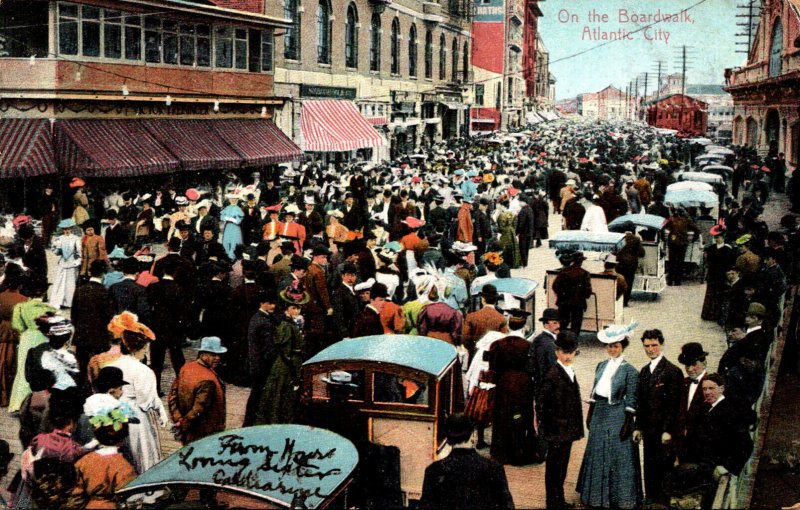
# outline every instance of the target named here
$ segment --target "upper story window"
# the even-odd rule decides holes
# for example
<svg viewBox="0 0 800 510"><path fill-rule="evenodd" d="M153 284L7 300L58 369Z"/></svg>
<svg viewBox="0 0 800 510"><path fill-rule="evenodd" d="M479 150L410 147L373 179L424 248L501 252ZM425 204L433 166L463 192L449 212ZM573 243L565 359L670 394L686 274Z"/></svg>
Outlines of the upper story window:
<svg viewBox="0 0 800 510"><path fill-rule="evenodd" d="M330 64L331 60L330 58L331 54L330 48L331 36L331 13L330 6L327 0L320 0L317 11L317 51L318 63L323 64Z"/></svg>
<svg viewBox="0 0 800 510"><path fill-rule="evenodd" d="M409 34L408 49L409 54L408 58L409 68L409 76L416 77L417 75L417 33L416 26L412 24L410 30Z"/></svg>
<svg viewBox="0 0 800 510"><path fill-rule="evenodd" d="M392 22L391 31L391 74L400 74L400 27L398 18L394 18Z"/></svg>
<svg viewBox="0 0 800 510"><path fill-rule="evenodd" d="M427 29L426 33L425 46L425 78L432 79L433 61L433 36L431 31Z"/></svg>
<svg viewBox="0 0 800 510"><path fill-rule="evenodd" d="M440 64L439 71L439 80L444 80L446 76L446 50L447 52L446 43L446 39L443 33L440 35L439 50L439 60Z"/></svg>
<svg viewBox="0 0 800 510"><path fill-rule="evenodd" d="M298 10L298 0L284 0L284 17L293 21L293 25L289 28L285 30L284 36L284 58L290 60L300 60L300 14Z"/></svg>
<svg viewBox="0 0 800 510"><path fill-rule="evenodd" d="M462 55L463 61L462 68L463 82L466 83L469 81L469 49L468 42L465 40L463 48L463 57Z"/></svg>
<svg viewBox="0 0 800 510"><path fill-rule="evenodd" d="M780 75L782 71L783 32L780 17L775 21L770 49L769 60L769 77L775 77Z"/></svg>
<svg viewBox="0 0 800 510"><path fill-rule="evenodd" d="M452 43L452 68L451 81L456 82L458 78L459 50L458 41L455 37Z"/></svg>
<svg viewBox="0 0 800 510"><path fill-rule="evenodd" d="M370 71L380 71L381 59L381 31L382 33L380 15L377 13L373 13L372 16L370 30Z"/></svg>
<svg viewBox="0 0 800 510"><path fill-rule="evenodd" d="M345 28L345 63L347 68L358 68L358 16L356 7L354 3L351 3L348 7Z"/></svg>
<svg viewBox="0 0 800 510"><path fill-rule="evenodd" d="M252 30L242 27L179 22L156 15L145 15L75 4L58 3L58 54L91 58L198 67L211 67L259 72L272 70L273 30Z"/></svg>

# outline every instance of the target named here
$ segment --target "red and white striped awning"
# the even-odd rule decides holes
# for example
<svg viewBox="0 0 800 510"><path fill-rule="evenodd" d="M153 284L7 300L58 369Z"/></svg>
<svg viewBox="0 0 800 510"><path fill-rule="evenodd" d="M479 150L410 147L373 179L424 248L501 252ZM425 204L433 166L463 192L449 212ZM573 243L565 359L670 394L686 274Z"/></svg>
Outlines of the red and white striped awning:
<svg viewBox="0 0 800 510"><path fill-rule="evenodd" d="M308 152L341 152L370 147L377 147L385 145L385 141L359 112L355 104L346 100L308 100L303 102L301 117L301 148Z"/></svg>
<svg viewBox="0 0 800 510"><path fill-rule="evenodd" d="M84 119L80 120L56 120L54 132L59 165L67 175L97 177L124 177L165 173L177 170L180 166L179 160L148 132L139 120L131 119Z"/></svg>
<svg viewBox="0 0 800 510"><path fill-rule="evenodd" d="M388 119L385 117L365 117L365 120L369 123L374 126L386 125L388 123Z"/></svg>
<svg viewBox="0 0 800 510"><path fill-rule="evenodd" d="M22 178L53 174L57 172L54 157L50 121L46 119L24 119L10 118L8 119L0 119L0 179L7 178Z"/></svg>
<svg viewBox="0 0 800 510"><path fill-rule="evenodd" d="M239 168L243 162L243 158L211 127L214 121L208 120L176 119L148 119L140 121L151 135L164 146L180 161L182 169L191 171L202 170L219 170Z"/></svg>
<svg viewBox="0 0 800 510"><path fill-rule="evenodd" d="M212 128L244 159L245 166L260 166L297 160L302 157L302 150L271 121L258 119L224 119L211 121Z"/></svg>

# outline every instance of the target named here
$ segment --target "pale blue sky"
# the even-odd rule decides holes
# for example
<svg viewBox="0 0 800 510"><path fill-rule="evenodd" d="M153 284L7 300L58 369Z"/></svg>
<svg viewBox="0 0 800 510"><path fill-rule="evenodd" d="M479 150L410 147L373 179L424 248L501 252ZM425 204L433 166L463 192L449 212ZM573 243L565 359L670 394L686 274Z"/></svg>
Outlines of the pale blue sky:
<svg viewBox="0 0 800 510"><path fill-rule="evenodd" d="M548 0L538 3L544 15L539 21L539 29L550 54L550 71L556 78L556 99L572 97L580 93L596 91L612 84L624 90L630 80L645 72L656 74L656 60L663 60L662 73L680 72L680 49L685 43L690 60L687 72L687 84L713 83L720 84L724 82L723 73L725 68L741 65L746 55L736 53L735 34L737 30L736 6L746 0L706 0L699 5L686 11L694 22L659 22L648 29L648 35L655 40L646 40L644 31L632 34L632 40L616 41L573 58L560 59L606 42L588 39L591 32L595 29L616 33L620 28L631 32L650 24L646 22L620 22L619 11L624 8L631 14L655 15L660 9L662 13L677 13L703 0ZM590 21L588 16L591 9L608 15L608 22ZM656 84L655 78L650 78L649 93ZM668 40L657 31L669 32Z"/></svg>

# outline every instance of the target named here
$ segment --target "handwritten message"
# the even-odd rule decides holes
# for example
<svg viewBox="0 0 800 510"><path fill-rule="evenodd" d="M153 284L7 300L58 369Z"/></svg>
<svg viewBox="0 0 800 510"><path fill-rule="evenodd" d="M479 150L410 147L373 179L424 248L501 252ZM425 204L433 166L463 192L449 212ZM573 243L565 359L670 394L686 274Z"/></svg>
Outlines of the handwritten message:
<svg viewBox="0 0 800 510"><path fill-rule="evenodd" d="M695 20L692 14L686 10L674 11L668 11L660 8L650 11L637 11L630 9L621 8L611 12L605 12L594 8L586 12L580 13L565 8L558 10L557 17L558 23L577 25L581 27L580 39L584 41L626 41L645 40L650 42L669 45L672 35L669 27L678 24L694 24Z"/></svg>

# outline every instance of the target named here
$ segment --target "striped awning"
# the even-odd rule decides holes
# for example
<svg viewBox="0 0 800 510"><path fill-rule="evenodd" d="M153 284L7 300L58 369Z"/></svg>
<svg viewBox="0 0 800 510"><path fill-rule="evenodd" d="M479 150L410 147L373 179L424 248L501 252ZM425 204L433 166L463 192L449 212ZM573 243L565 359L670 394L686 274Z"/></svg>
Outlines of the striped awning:
<svg viewBox="0 0 800 510"><path fill-rule="evenodd" d="M302 157L302 150L271 121L258 119L223 119L212 121L210 124L217 134L241 156L246 166L260 166L297 160Z"/></svg>
<svg viewBox="0 0 800 510"><path fill-rule="evenodd" d="M374 126L378 126L387 124L389 120L385 117L365 117L365 120L369 123Z"/></svg>
<svg viewBox="0 0 800 510"><path fill-rule="evenodd" d="M124 177L165 173L177 170L180 166L179 160L151 135L139 120L131 119L84 119L80 120L56 120L54 132L59 165L67 175L97 177Z"/></svg>
<svg viewBox="0 0 800 510"><path fill-rule="evenodd" d="M341 152L370 147L377 147L385 145L384 139L378 134L372 126L360 113L354 103L344 100L309 100L303 102L301 117L301 147L304 151L313 152Z"/></svg>
<svg viewBox="0 0 800 510"><path fill-rule="evenodd" d="M150 134L165 147L180 161L182 169L191 171L200 170L220 170L233 169L242 166L243 158L213 129L211 120L174 119L149 119L140 121Z"/></svg>
<svg viewBox="0 0 800 510"><path fill-rule="evenodd" d="M53 174L57 172L55 162L50 123L48 119L24 119L11 118L7 119L0 119L0 178L22 178Z"/></svg>

